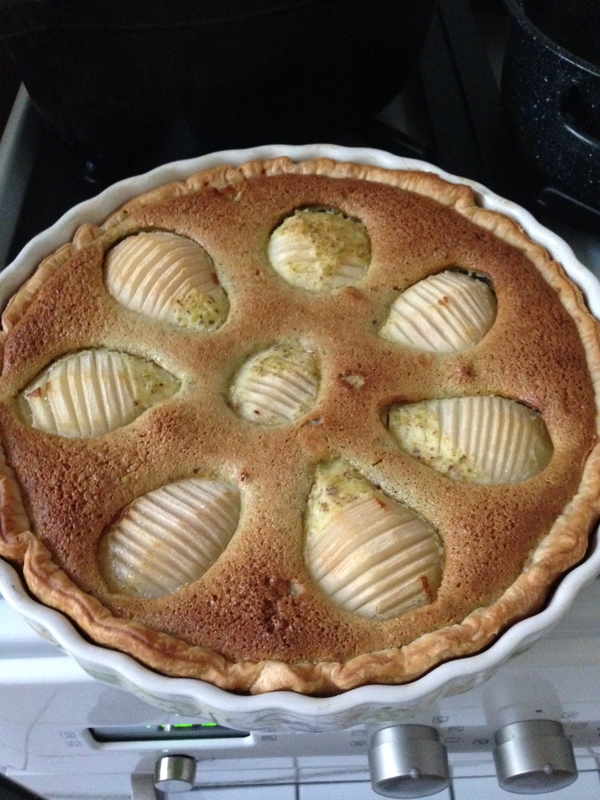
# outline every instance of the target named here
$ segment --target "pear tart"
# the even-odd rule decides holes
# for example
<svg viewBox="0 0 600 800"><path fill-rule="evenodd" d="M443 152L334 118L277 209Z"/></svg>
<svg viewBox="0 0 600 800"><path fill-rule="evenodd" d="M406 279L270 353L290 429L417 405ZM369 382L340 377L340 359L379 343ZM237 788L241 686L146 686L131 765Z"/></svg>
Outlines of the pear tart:
<svg viewBox="0 0 600 800"><path fill-rule="evenodd" d="M448 659L479 652L512 623L541 608L559 576L583 558L599 511L598 384L600 361L598 325L564 271L509 218L479 206L472 189L425 172L392 170L322 159L298 163L280 158L208 170L134 198L98 225L83 224L69 242L44 260L3 312L0 429L2 442L0 554L19 565L31 593L43 603L64 611L91 640L129 654L166 675L201 678L227 690L255 693L284 689L327 696L367 683L407 683Z"/></svg>

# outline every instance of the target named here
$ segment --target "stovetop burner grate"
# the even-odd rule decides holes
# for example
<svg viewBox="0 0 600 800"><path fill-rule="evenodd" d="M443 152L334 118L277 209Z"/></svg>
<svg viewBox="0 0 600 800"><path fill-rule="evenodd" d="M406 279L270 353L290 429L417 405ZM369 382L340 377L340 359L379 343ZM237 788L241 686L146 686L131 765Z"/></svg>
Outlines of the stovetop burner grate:
<svg viewBox="0 0 600 800"><path fill-rule="evenodd" d="M503 110L499 82L508 18L499 0L438 0L419 66L401 93L377 118L361 123L337 141L340 145L376 147L399 155L430 161L450 173L477 181L499 194L526 208L552 230L565 223L600 237L600 211L573 198L563 188L547 183L516 150ZM52 224L63 213L76 204L95 195L115 181L128 175L103 175L101 170L70 149L52 132L43 128L22 207L6 260L11 261L32 237ZM190 152L185 140L172 141L162 156L164 162L202 154Z"/></svg>

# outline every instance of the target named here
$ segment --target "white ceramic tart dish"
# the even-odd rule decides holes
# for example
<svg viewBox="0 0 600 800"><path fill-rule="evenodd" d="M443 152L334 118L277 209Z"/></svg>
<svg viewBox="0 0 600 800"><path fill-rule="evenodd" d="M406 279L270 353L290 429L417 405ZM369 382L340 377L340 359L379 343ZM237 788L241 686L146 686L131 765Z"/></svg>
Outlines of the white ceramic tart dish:
<svg viewBox="0 0 600 800"><path fill-rule="evenodd" d="M600 416L599 288L565 243L535 222L528 213L482 188L423 164L377 151L317 145L230 151L170 165L119 184L73 210L33 241L2 275L3 318L0 429L3 449L0 545L0 588L8 601L92 674L178 713L208 717L236 727L318 729L379 722L475 684L558 621L580 588L600 571L594 528L600 513L598 428Z"/></svg>

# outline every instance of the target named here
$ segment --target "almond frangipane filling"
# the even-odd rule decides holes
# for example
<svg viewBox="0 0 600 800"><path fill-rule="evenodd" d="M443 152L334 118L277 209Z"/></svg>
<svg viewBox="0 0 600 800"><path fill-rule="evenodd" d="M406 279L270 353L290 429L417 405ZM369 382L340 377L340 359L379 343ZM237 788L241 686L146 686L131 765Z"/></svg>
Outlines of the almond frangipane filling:
<svg viewBox="0 0 600 800"><path fill-rule="evenodd" d="M146 410L174 395L180 388L179 380L153 362L129 354L101 349L92 349L68 355L53 363L40 374L20 393L20 406L23 417L32 427L51 434L66 437L89 438L112 432L130 423Z"/></svg>
<svg viewBox="0 0 600 800"><path fill-rule="evenodd" d="M24 575L34 595L71 615L93 641L129 653L157 671L208 680L223 688L246 692L286 689L327 696L366 683L411 681L450 657L471 654L490 644L502 629L539 608L557 578L584 556L589 532L597 516L597 404L593 374L600 368L597 327L574 288L544 252L505 216L476 207L472 190L421 172L396 172L326 161L300 163L278 160L219 168L132 200L100 226L85 226L16 296L4 324L0 386L0 434L3 441L0 552L23 563Z"/></svg>

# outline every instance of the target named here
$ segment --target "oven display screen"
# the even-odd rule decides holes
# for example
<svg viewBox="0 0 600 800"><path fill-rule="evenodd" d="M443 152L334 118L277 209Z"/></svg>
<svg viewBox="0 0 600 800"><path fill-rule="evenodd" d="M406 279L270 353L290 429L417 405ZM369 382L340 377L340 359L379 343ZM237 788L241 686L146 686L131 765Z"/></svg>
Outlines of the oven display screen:
<svg viewBox="0 0 600 800"><path fill-rule="evenodd" d="M200 723L182 723L159 725L144 725L93 727L88 730L95 740L102 743L114 742L158 741L187 740L193 739L204 740L231 738L244 738L251 736L249 732L232 729L210 722Z"/></svg>

